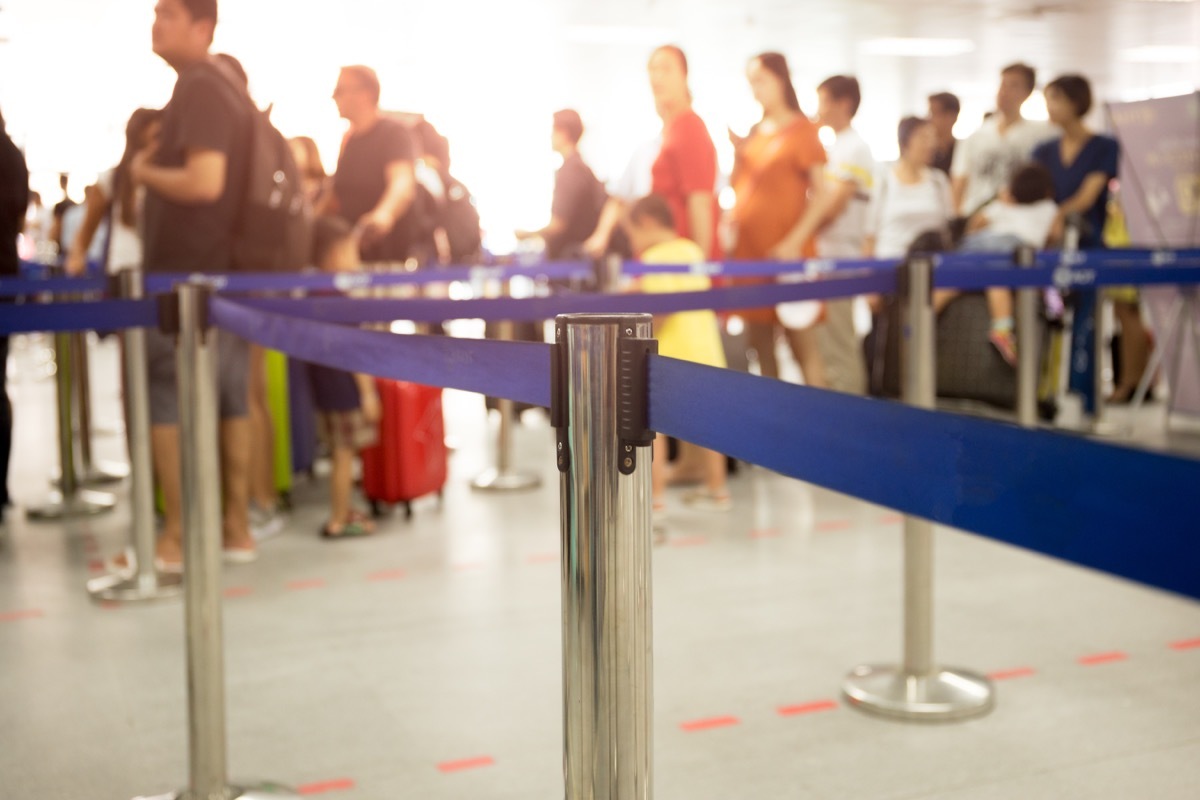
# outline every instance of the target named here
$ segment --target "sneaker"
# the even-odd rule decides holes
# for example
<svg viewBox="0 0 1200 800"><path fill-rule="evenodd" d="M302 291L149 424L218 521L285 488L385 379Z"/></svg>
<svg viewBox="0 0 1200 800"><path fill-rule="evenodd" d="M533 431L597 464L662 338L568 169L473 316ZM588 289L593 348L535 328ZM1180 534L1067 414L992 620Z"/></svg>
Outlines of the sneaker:
<svg viewBox="0 0 1200 800"><path fill-rule="evenodd" d="M732 499L728 493L716 493L707 488L686 491L683 496L683 502L687 505L698 510L726 512L732 510Z"/></svg>
<svg viewBox="0 0 1200 800"><path fill-rule="evenodd" d="M249 513L251 534L256 542L260 542L277 535L283 530L285 522L283 514L276 509L265 510L252 506Z"/></svg>
<svg viewBox="0 0 1200 800"><path fill-rule="evenodd" d="M227 545L223 547L223 559L226 564L247 564L256 561L258 557L258 550L254 547L232 547Z"/></svg>
<svg viewBox="0 0 1200 800"><path fill-rule="evenodd" d="M999 329L993 329L989 335L989 340L999 353L1010 366L1016 366L1017 358L1016 342L1012 332L1007 330Z"/></svg>

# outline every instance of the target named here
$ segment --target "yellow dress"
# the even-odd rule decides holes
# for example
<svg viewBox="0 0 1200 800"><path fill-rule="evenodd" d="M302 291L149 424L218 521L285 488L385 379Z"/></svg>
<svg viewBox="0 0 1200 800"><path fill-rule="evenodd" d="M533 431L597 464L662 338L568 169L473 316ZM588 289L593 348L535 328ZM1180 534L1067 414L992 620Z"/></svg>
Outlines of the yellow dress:
<svg viewBox="0 0 1200 800"><path fill-rule="evenodd" d="M717 316L713 311L700 310L669 314L656 328L655 335L659 342L660 355L722 368L726 365ZM642 276L640 283L641 290L646 293L676 293L708 290L712 287L710 279L705 275L660 273ZM648 264L681 264L700 263L706 261L703 251L691 240L679 238L647 249L640 258Z"/></svg>

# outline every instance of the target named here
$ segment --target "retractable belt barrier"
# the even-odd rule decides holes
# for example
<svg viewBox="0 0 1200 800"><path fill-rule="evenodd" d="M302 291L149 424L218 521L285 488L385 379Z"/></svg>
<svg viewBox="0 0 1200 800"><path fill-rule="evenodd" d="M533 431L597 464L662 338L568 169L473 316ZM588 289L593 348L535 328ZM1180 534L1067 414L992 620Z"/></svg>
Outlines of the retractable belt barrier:
<svg viewBox="0 0 1200 800"><path fill-rule="evenodd" d="M1200 600L1200 546L1191 494L1200 483L1200 461L1093 442L1087 439L824 391L660 357L651 335L651 313L734 308L900 290L906 300L906 398L916 404L932 404L932 258L911 259L899 275L893 266L857 268L804 283L782 283L666 295L586 295L477 301L230 298L217 296L211 286L185 285L175 291L185 492L186 603L193 796L223 796L226 786L219 577L220 509L212 338L203 334L212 325L301 359L353 371L497 396L550 408L562 487L565 780L568 800L614 792L622 797L651 784L650 532L649 447L656 433L672 435L793 477L905 512L906 540L920 549L905 566L923 585L905 605L930 610L931 529L919 517ZM928 626L915 632L902 670L852 672L845 694L863 708L871 705L870 691L858 698L853 687L881 677L896 683L875 697L886 713L907 718L958 718L990 709L992 692L984 679L965 688L975 695L969 708L914 688L959 675L933 666ZM156 324L158 311L147 300L2 307L0 333L32 329L126 328ZM467 340L366 331L336 323L463 318L539 319L555 316L556 344ZM1181 284L1200 280L1200 264L1178 255L1161 266L1062 266L1076 279L1089 269L1088 286L1127 283L1133 273ZM1025 260L1021 286L1044 286L1047 268ZM991 270L966 266L960 284L998 277ZM957 258L945 262L937 275L954 274Z"/></svg>

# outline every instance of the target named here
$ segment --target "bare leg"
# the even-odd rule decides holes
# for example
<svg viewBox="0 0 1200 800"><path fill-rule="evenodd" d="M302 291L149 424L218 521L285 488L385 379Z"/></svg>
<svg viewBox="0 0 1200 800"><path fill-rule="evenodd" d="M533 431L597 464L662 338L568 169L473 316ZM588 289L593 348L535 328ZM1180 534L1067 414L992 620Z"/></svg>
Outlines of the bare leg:
<svg viewBox="0 0 1200 800"><path fill-rule="evenodd" d="M711 450L703 450L707 476L706 484L710 494L714 497L728 497L727 480L727 461L725 455Z"/></svg>
<svg viewBox="0 0 1200 800"><path fill-rule="evenodd" d="M154 471L164 499L164 523L156 547L156 557L167 565L176 565L182 562L182 485L180 451L180 434L178 425L153 425L151 429L151 445Z"/></svg>
<svg viewBox="0 0 1200 800"><path fill-rule="evenodd" d="M801 330L785 329L785 334L794 356L802 371L805 385L815 388L828 388L829 384L824 361L819 348L816 327Z"/></svg>
<svg viewBox="0 0 1200 800"><path fill-rule="evenodd" d="M1012 294L1010 290L1003 288L990 288L986 292L989 314L993 324L1001 320L1012 320L1014 312Z"/></svg>
<svg viewBox="0 0 1200 800"><path fill-rule="evenodd" d="M250 497L259 508L268 511L274 509L276 502L276 494L274 482L274 433L267 398L265 367L265 351L260 345L249 344L249 411L250 435L253 444L250 451Z"/></svg>
<svg viewBox="0 0 1200 800"><path fill-rule="evenodd" d="M1147 367L1150 354L1150 337L1142 321L1139 303L1114 302L1114 312L1121 326L1121 342L1122 372L1120 385L1114 388L1113 398L1120 401L1127 400L1132 397Z"/></svg>
<svg viewBox="0 0 1200 800"><path fill-rule="evenodd" d="M345 447L334 447L332 454L332 467L330 479L330 501L331 505L330 518L331 528L339 529L351 520L351 497L353 482L353 466L355 455L353 450Z"/></svg>
<svg viewBox="0 0 1200 800"><path fill-rule="evenodd" d="M224 499L224 538L226 547L241 550L253 550L255 545L249 529L248 507L249 503L251 448L249 417L223 419L220 424L222 486Z"/></svg>
<svg viewBox="0 0 1200 800"><path fill-rule="evenodd" d="M943 309L954 299L961 293L957 290L935 290L933 294L933 302L935 314L940 314ZM989 292L989 306L990 304L990 290Z"/></svg>
<svg viewBox="0 0 1200 800"><path fill-rule="evenodd" d="M760 374L764 377L777 378L779 373L775 347L775 324L755 323L747 323L747 337L750 345L756 353L760 369Z"/></svg>

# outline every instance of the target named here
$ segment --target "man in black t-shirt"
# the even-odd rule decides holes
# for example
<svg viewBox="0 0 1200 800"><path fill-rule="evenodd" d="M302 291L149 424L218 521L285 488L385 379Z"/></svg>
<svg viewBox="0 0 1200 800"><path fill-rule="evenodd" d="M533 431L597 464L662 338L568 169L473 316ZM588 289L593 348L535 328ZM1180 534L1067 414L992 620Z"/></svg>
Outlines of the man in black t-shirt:
<svg viewBox="0 0 1200 800"><path fill-rule="evenodd" d="M540 237L546 242L546 257L551 260L562 259L579 254L581 245L594 232L607 199L607 194L603 186L579 154L578 145L583 133L583 125L579 114L573 110L567 109L556 112L553 117L552 147L563 159L561 167L556 174L550 224L538 231L516 231L517 239Z"/></svg>
<svg viewBox="0 0 1200 800"><path fill-rule="evenodd" d="M235 225L245 191L252 127L249 107L239 90L208 59L217 17L217 0L157 0L152 36L154 52L179 74L171 99L163 111L161 132L155 144L135 156L130 166L133 180L146 188L144 211L144 263L147 272L218 273L231 270ZM248 521L249 463L248 370L246 342L218 330L221 467L224 501L224 547L226 560L240 563L255 559L256 552ZM181 559L182 507L174 342L151 328L147 333L152 445L156 474L164 495L165 519L158 545L158 558L167 568L179 566Z"/></svg>
<svg viewBox="0 0 1200 800"><path fill-rule="evenodd" d="M28 173L24 156L6 133L4 118L0 115L0 277L13 277L19 273L17 238L22 229L29 200ZM8 336L0 336L0 522L2 524L6 508L10 501L7 480L12 438L12 410L6 387Z"/></svg>
<svg viewBox="0 0 1200 800"><path fill-rule="evenodd" d="M941 92L928 97L929 118L934 127L937 138L937 145L932 166L946 174L949 175L957 142L953 134L953 129L959 117L961 105L957 96L948 92Z"/></svg>
<svg viewBox="0 0 1200 800"><path fill-rule="evenodd" d="M341 70L333 94L340 116L349 122L333 180L332 205L324 210L335 214L354 226L360 238L360 253L363 261L400 261L409 257L413 246L411 227L405 219L413 205L416 192L414 165L414 146L408 129L400 122L382 115L379 108L380 84L375 71L366 66L349 66Z"/></svg>

